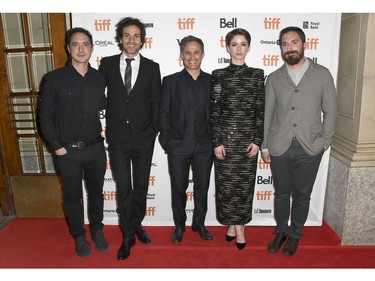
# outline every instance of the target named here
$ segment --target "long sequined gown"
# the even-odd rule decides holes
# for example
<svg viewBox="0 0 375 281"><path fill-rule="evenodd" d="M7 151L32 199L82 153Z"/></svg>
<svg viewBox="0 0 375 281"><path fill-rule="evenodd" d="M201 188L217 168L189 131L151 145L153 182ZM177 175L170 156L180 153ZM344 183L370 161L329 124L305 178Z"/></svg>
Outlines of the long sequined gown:
<svg viewBox="0 0 375 281"><path fill-rule="evenodd" d="M223 225L244 225L251 221L256 172L257 168L257 157L249 158L246 151L250 143L254 143L260 147L263 139L264 107L265 100L264 79L264 70L249 67L245 64L241 66L230 64L227 68L212 71L211 112L212 137L214 147L224 145L226 155L224 160L215 159L215 196L217 220Z"/></svg>

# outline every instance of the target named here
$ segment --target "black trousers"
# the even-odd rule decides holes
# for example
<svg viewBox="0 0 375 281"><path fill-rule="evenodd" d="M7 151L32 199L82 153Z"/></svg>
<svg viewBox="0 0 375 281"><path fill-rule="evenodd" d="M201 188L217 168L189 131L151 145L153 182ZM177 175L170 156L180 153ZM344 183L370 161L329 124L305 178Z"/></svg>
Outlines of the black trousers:
<svg viewBox="0 0 375 281"><path fill-rule="evenodd" d="M109 155L112 172L116 184L117 196L117 211L119 215L119 222L123 235L123 240L133 239L136 228L140 226L145 216L147 201L147 195L149 183L149 179L154 148L154 141L147 146L137 146L137 145L118 148L111 148L110 146Z"/></svg>
<svg viewBox="0 0 375 281"><path fill-rule="evenodd" d="M191 167L193 181L194 203L194 208L192 225L199 227L204 225L207 209L207 199L210 182L210 178L213 161L213 149L210 141L209 140L202 146L196 146L191 149L177 148L168 154L168 164L171 183L172 207L174 223L176 227L185 227L187 217L186 214L186 193L189 183L189 177L190 169Z"/></svg>
<svg viewBox="0 0 375 281"><path fill-rule="evenodd" d="M103 228L103 206L104 202L103 191L104 177L106 169L106 155L103 142L84 148L68 148L68 153L62 156L57 156L58 170L63 182L63 202L69 225L71 235L75 238L86 233L84 226L83 185L84 181L87 194L89 226L92 233Z"/></svg>
<svg viewBox="0 0 375 281"><path fill-rule="evenodd" d="M275 190L274 197L274 215L276 223L276 232L285 232L289 236L297 239L301 238L303 234L302 230L307 218L309 210L311 194L323 153L323 149L318 155L312 156L308 155L297 140L293 140L287 151L281 156L271 156L271 164L270 164ZM288 226L289 216L291 221L290 227ZM292 198L292 207L290 208L291 203L290 198Z"/></svg>

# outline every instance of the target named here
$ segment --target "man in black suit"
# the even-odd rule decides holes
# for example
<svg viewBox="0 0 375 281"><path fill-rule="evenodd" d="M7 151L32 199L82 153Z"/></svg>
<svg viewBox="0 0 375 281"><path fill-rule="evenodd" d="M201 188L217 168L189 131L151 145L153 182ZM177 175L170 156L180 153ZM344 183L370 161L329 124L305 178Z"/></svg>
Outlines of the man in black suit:
<svg viewBox="0 0 375 281"><path fill-rule="evenodd" d="M172 243L178 243L182 241L186 220L186 191L188 187L190 166L193 174L194 209L192 223L192 230L198 232L203 240L213 240L212 236L205 226L205 219L207 211L207 197L210 181L210 177L213 160L213 149L210 136L210 95L211 75L201 70L201 63L204 57L204 45L201 39L191 36L187 36L180 41L180 55L184 65L183 70L163 78L159 117L159 124L160 130L159 141L168 157L168 163L171 182L172 204L173 218L175 226L172 236Z"/></svg>
<svg viewBox="0 0 375 281"><path fill-rule="evenodd" d="M150 173L155 140L158 133L158 116L161 85L160 65L138 54L144 43L146 35L145 26L138 18L125 17L116 24L116 41L122 53L116 55L102 58L99 69L106 77L108 103L106 114L106 133L111 167L117 190L117 211L119 215L119 222L123 236L123 240L117 254L117 260L123 260L129 257L131 248L135 245L135 234L142 243L150 243L151 239L141 224L145 216L149 178Z"/></svg>

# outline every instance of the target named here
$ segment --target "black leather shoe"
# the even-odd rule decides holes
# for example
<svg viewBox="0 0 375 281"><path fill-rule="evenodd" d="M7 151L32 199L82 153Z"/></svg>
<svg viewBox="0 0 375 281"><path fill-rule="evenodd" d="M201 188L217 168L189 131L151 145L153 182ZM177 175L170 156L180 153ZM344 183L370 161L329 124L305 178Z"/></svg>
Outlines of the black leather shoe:
<svg viewBox="0 0 375 281"><path fill-rule="evenodd" d="M139 227L138 226L135 233L139 241L146 244L149 243L151 243L151 240L149 235L145 230L141 224Z"/></svg>
<svg viewBox="0 0 375 281"><path fill-rule="evenodd" d="M195 227L197 226L192 226L192 230L195 232L198 232L202 239L205 240L213 240L213 238L211 234L205 227L206 226Z"/></svg>
<svg viewBox="0 0 375 281"><path fill-rule="evenodd" d="M129 257L130 255L130 250L135 244L135 240L134 238L130 240L125 240L122 244L117 253L117 260L123 260Z"/></svg>
<svg viewBox="0 0 375 281"><path fill-rule="evenodd" d="M81 257L88 256L90 256L91 252L91 248L90 245L87 240L86 240L84 236L80 236L75 239L75 246L76 254Z"/></svg>
<svg viewBox="0 0 375 281"><path fill-rule="evenodd" d="M109 246L109 245L105 238L102 230L99 230L92 234L92 239L95 243L96 249L101 252L103 252L107 250Z"/></svg>
<svg viewBox="0 0 375 281"><path fill-rule="evenodd" d="M274 253L278 252L283 244L286 240L287 239L287 235L283 232L276 233L276 236L272 239L268 245L268 250L270 253Z"/></svg>
<svg viewBox="0 0 375 281"><path fill-rule="evenodd" d="M175 228L173 232L172 237L171 239L173 243L179 243L181 242L183 237L183 233L185 232L185 228L179 227L175 227Z"/></svg>
<svg viewBox="0 0 375 281"><path fill-rule="evenodd" d="M282 251L284 255L289 256L293 256L296 252L298 248L299 240L291 237L289 237L288 240L284 246Z"/></svg>

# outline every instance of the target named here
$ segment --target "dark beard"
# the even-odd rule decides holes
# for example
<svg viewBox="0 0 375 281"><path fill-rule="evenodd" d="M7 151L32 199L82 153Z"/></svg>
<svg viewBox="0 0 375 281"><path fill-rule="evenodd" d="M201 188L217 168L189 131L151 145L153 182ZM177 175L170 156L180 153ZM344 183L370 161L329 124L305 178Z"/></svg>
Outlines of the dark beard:
<svg viewBox="0 0 375 281"><path fill-rule="evenodd" d="M304 50L303 50L300 52L297 51L289 52L282 54L282 57L285 62L289 65L295 65L297 64L303 59L304 55ZM287 56L291 54L296 54L296 56Z"/></svg>

